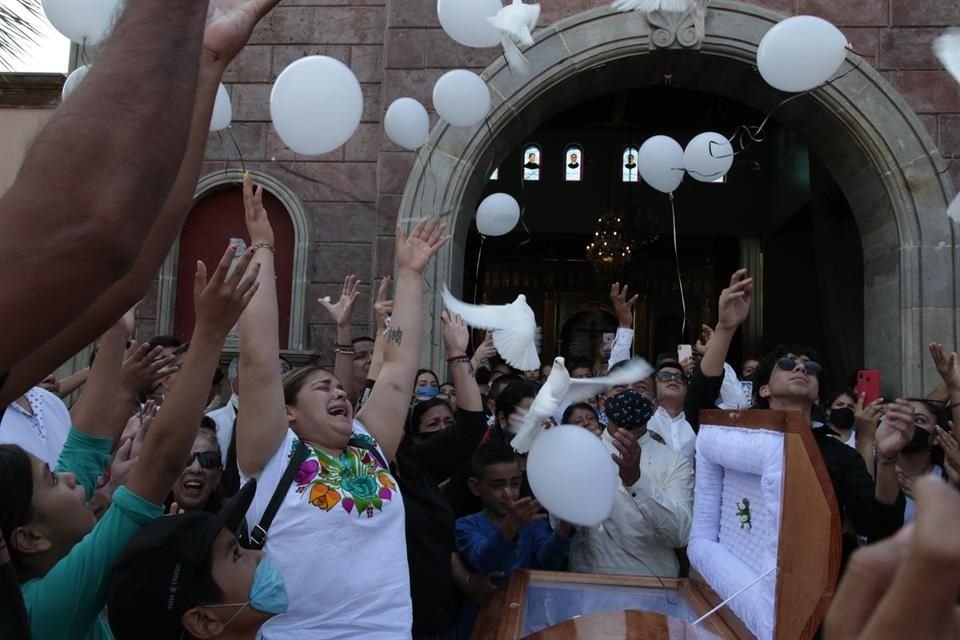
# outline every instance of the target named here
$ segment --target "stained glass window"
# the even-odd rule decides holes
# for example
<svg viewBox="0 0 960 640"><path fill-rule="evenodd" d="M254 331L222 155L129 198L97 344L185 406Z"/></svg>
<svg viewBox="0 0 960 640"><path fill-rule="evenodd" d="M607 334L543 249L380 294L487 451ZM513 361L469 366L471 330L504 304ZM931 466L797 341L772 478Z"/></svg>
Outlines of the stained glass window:
<svg viewBox="0 0 960 640"><path fill-rule="evenodd" d="M583 166L584 158L582 148L576 145L572 145L567 147L564 157L565 166L564 169L564 177L566 182L580 182L583 178Z"/></svg>
<svg viewBox="0 0 960 640"><path fill-rule="evenodd" d="M541 149L535 145L530 145L525 148L523 158L523 179L526 181L539 181L541 170Z"/></svg>
<svg viewBox="0 0 960 640"><path fill-rule="evenodd" d="M640 181L639 176L639 172L637 162L639 152L637 148L632 146L627 146L623 152L622 165L622 181L629 183L636 183Z"/></svg>

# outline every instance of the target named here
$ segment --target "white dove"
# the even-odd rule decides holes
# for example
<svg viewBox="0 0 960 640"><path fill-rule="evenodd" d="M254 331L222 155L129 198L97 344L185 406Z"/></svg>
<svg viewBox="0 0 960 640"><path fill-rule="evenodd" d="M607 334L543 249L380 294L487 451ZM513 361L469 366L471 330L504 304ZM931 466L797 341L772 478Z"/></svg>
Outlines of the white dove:
<svg viewBox="0 0 960 640"><path fill-rule="evenodd" d="M635 11L646 13L652 13L658 11L682 13L696 9L701 10L705 10L707 0L615 0L612 4L613 9L620 12Z"/></svg>
<svg viewBox="0 0 960 640"><path fill-rule="evenodd" d="M532 33L536 28L540 14L540 4L525 4L520 0L512 0L511 4L505 6L494 16L487 18L488 22L501 33L501 42L508 65L513 72L524 76L529 74L529 65L518 45L528 47L534 44Z"/></svg>
<svg viewBox="0 0 960 640"><path fill-rule="evenodd" d="M934 41L934 52L947 71L960 83L960 29L954 28L948 30ZM960 193L949 206L947 212L948 216L956 222L960 223Z"/></svg>
<svg viewBox="0 0 960 640"><path fill-rule="evenodd" d="M584 401L605 391L614 386L634 383L649 376L654 371L644 359L633 359L606 377L579 379L571 379L565 367L564 357L557 357L547 379L524 416L523 421L511 443L512 447L519 453L526 453L543 428L544 421L553 416L564 406Z"/></svg>
<svg viewBox="0 0 960 640"><path fill-rule="evenodd" d="M444 304L450 312L460 315L467 325L475 328L491 330L494 345L502 358L511 366L522 371L530 371L539 369L540 363L536 348L536 321L534 313L527 303L524 295L520 294L514 302L506 305L473 305L457 300L444 285L442 293Z"/></svg>

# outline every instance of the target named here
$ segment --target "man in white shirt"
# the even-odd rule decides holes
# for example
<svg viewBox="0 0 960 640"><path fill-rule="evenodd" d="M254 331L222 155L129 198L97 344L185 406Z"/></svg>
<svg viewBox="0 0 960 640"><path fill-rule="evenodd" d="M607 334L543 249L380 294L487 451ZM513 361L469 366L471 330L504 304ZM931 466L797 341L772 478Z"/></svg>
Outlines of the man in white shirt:
<svg viewBox="0 0 960 640"><path fill-rule="evenodd" d="M239 401L239 362L237 357L230 362L228 369L228 381L230 385L232 394L228 402L222 407L207 414L207 416L213 420L216 425L217 438L221 453L222 464L226 466L226 459L234 428Z"/></svg>
<svg viewBox="0 0 960 640"><path fill-rule="evenodd" d="M607 399L608 426L601 437L619 467L620 482L611 517L596 527L579 527L572 543L569 557L570 569L576 572L673 577L679 576L679 563L674 549L687 545L692 517L694 482L693 468L686 460L655 440L647 430L646 424L653 412L653 403L634 389L627 389Z"/></svg>
<svg viewBox="0 0 960 640"><path fill-rule="evenodd" d="M60 398L40 387L35 387L9 405L0 423L0 444L15 444L55 469L71 427L71 420L68 410Z"/></svg>
<svg viewBox="0 0 960 640"><path fill-rule="evenodd" d="M647 425L647 429L661 436L667 446L690 461L694 461L696 435L692 427L686 419L684 411L684 404L687 392L687 380L680 363L667 361L660 364L655 374L657 409Z"/></svg>

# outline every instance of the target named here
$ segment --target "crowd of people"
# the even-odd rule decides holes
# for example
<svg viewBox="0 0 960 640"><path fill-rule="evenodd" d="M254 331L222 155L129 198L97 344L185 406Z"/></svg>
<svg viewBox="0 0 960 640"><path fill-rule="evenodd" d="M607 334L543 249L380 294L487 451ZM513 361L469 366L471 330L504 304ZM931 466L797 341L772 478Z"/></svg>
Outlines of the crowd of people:
<svg viewBox="0 0 960 640"><path fill-rule="evenodd" d="M212 13L201 0L130 1L88 77L37 137L12 188L0 199L0 243L25 276L2 279L0 377L0 638L208 638L343 638L447 640L470 637L478 612L518 568L675 578L688 572L685 554L693 513L700 410L760 408L798 412L809 420L844 520L843 552L847 571L825 625L826 638L939 638L956 636L960 511L960 361L938 343L929 350L943 383L927 397L870 401L846 387L830 388L817 351L802 345L781 345L734 368L728 361L731 342L752 308L753 281L744 269L735 273L719 298L717 324L703 328L691 353L658 356L653 374L562 408L555 421L583 427L604 443L620 478L610 517L594 527L574 526L545 511L527 481L526 461L510 444L551 368L517 372L499 357L490 334L471 350L471 330L457 314L442 314L447 371L420 369L424 270L449 239L440 220L425 215L409 232L395 231L395 272L377 285L374 337L352 336L360 282L348 275L338 301L318 301L338 327L332 366L293 367L280 356L274 234L258 188L245 176L243 212L251 247L238 257L230 246L214 268L197 263L194 286L195 324L189 343L164 335L136 342L134 311L187 215L200 168L213 101L224 70L277 0L229 0ZM633 298L616 282L609 295L619 326L612 344L591 360L567 360L573 378L597 377L625 366L633 351ZM97 344L89 368L60 381L49 373L92 341ZM239 326L239 357L224 357L224 340Z"/></svg>

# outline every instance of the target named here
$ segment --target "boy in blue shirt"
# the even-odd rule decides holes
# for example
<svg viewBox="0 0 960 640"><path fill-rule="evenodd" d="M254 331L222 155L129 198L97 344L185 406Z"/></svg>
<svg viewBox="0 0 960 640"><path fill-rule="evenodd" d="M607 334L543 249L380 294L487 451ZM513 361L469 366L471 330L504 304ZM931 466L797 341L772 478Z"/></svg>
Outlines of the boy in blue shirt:
<svg viewBox="0 0 960 640"><path fill-rule="evenodd" d="M473 572L482 574L501 573L506 577L516 568L548 570L562 570L569 550L572 527L562 522L554 532L547 521L547 514L541 512L541 505L533 498L519 498L522 474L516 455L509 446L501 442L489 442L476 449L472 461L472 476L468 482L471 492L480 498L484 508L481 512L458 519L456 526L456 544L463 560Z"/></svg>

